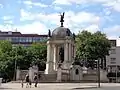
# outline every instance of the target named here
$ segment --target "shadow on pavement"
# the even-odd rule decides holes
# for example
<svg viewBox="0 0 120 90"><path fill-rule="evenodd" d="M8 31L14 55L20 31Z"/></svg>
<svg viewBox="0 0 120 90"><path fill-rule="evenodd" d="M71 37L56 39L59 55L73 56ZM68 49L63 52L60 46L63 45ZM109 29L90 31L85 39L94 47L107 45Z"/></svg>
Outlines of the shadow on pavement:
<svg viewBox="0 0 120 90"><path fill-rule="evenodd" d="M95 86L93 87L82 87L78 88L80 87L76 88L73 88L73 90L82 89L90 89L99 88Z"/></svg>
<svg viewBox="0 0 120 90"><path fill-rule="evenodd" d="M13 89L11 88L6 88L0 87L0 89L4 90L5 89Z"/></svg>

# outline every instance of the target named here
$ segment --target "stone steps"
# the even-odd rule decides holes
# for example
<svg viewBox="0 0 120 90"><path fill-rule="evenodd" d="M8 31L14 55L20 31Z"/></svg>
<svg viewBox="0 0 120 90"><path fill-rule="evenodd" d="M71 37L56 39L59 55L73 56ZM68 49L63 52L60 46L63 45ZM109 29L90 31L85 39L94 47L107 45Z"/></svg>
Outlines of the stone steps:
<svg viewBox="0 0 120 90"><path fill-rule="evenodd" d="M89 80L87 81L92 80L96 81L98 77L97 74L84 74L83 76L83 80Z"/></svg>
<svg viewBox="0 0 120 90"><path fill-rule="evenodd" d="M80 81L60 81L62 82L54 81L39 81L39 83L97 83L99 81L95 80L82 80ZM11 81L11 83L21 83L21 81ZM101 81L101 83L107 83L109 82L105 82Z"/></svg>
<svg viewBox="0 0 120 90"><path fill-rule="evenodd" d="M57 75L56 74L52 74L46 75L48 74L42 74L40 78L40 81L56 81L57 77Z"/></svg>

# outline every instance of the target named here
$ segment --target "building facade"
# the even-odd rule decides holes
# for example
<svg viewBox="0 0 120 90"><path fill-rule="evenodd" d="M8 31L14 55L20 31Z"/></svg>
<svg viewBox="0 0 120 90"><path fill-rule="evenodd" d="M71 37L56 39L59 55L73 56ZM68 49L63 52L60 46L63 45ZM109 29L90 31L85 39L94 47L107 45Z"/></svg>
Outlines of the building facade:
<svg viewBox="0 0 120 90"><path fill-rule="evenodd" d="M38 42L42 42L47 40L47 35L43 35L33 34L23 34L19 32L11 32L13 31L4 32L0 31L0 40L8 40L9 41L15 46L19 44L24 46L28 46L32 44L33 43Z"/></svg>
<svg viewBox="0 0 120 90"><path fill-rule="evenodd" d="M114 47L112 47L109 52L110 54L110 55L106 57L106 62L108 70L108 72L116 72L116 70L119 71L120 69L120 47L118 46Z"/></svg>
<svg viewBox="0 0 120 90"><path fill-rule="evenodd" d="M119 58L120 52L120 47L118 47L116 43L118 42L115 40L109 40L111 45L111 48L109 52L109 56L106 56L106 64L108 71L108 72L112 72L116 71L117 67L120 66L120 62Z"/></svg>

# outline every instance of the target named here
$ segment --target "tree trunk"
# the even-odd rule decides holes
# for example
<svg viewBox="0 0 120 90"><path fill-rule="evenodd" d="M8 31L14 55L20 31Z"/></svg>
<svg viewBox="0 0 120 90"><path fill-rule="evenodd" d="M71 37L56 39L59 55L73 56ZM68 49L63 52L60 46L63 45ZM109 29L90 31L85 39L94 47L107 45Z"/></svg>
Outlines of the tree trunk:
<svg viewBox="0 0 120 90"><path fill-rule="evenodd" d="M106 56L104 56L104 68L106 71Z"/></svg>

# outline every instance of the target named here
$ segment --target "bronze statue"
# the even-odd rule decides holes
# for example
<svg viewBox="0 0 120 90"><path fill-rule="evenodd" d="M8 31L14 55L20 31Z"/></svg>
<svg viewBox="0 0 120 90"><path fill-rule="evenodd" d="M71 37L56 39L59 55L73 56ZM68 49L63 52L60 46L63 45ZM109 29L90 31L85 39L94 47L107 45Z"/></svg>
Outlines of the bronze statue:
<svg viewBox="0 0 120 90"><path fill-rule="evenodd" d="M64 17L65 12L62 13L64 14L60 14L61 18L60 16L61 27L63 27Z"/></svg>
<svg viewBox="0 0 120 90"><path fill-rule="evenodd" d="M65 48L61 47L59 53L59 58L60 56L59 62L63 63L64 59L64 49Z"/></svg>
<svg viewBox="0 0 120 90"><path fill-rule="evenodd" d="M48 37L51 37L51 33L50 28L48 32Z"/></svg>
<svg viewBox="0 0 120 90"><path fill-rule="evenodd" d="M76 37L74 32L73 34L73 38L75 41L75 37Z"/></svg>
<svg viewBox="0 0 120 90"><path fill-rule="evenodd" d="M66 36L70 36L70 31L71 30L67 29L66 34Z"/></svg>

